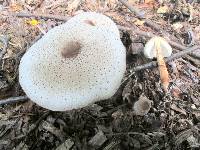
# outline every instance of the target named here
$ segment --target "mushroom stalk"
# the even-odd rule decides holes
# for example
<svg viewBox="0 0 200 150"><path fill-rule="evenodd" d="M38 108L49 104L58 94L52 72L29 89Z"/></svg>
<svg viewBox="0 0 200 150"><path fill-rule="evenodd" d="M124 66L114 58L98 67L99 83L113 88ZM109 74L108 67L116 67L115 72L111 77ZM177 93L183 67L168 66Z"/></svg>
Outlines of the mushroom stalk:
<svg viewBox="0 0 200 150"><path fill-rule="evenodd" d="M158 67L160 75L161 82L163 86L164 91L166 92L168 91L169 81L169 74L165 63L164 58L161 53L160 42L160 38L159 40L155 42L156 46L157 57Z"/></svg>

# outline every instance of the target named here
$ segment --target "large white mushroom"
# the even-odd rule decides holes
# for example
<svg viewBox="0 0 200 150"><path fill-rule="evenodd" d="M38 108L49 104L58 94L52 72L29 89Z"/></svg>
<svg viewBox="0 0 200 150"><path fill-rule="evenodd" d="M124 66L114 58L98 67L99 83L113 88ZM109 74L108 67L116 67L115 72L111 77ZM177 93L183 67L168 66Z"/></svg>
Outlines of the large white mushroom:
<svg viewBox="0 0 200 150"><path fill-rule="evenodd" d="M110 98L116 91L120 85L120 83L126 68L126 56L125 49L119 37L114 34L111 30L85 22L75 23L69 20L70 21L52 29L30 48L24 55L21 60L19 68L19 80L22 87L25 92L30 99L39 105L45 108L56 111L62 111L80 108L100 100Z"/></svg>

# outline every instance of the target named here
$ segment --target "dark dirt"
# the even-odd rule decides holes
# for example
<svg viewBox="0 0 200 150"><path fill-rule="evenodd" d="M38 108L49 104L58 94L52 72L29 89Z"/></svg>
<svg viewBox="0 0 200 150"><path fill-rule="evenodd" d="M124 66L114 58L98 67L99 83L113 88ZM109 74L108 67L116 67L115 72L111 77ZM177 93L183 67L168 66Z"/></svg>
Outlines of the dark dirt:
<svg viewBox="0 0 200 150"><path fill-rule="evenodd" d="M44 109L38 106L29 100L28 101L11 104L0 105L0 150L49 150L53 149L62 150L91 150L96 149L101 150L118 150L141 149L146 150L169 149L200 149L200 86L199 82L200 76L200 72L199 68L200 62L200 49L190 54L170 62L167 65L170 77L169 93L165 94L161 86L158 68L154 68L138 71L129 79L123 82L116 94L110 99L101 101L81 109L64 112L55 112ZM59 16L72 16L80 11L97 11L109 16L119 25L152 33L162 36L185 46L199 45L200 41L200 5L199 1L186 0L174 1L157 1L153 0L137 1L129 0L130 4L145 12L146 17L157 24L162 32L157 31L146 25L141 21L123 5L119 2L115 0L105 1L74 0L74 2L65 0L61 1L29 0L21 1L16 0L10 1L8 0L4 1L0 0L0 54L4 53L0 59L0 100L2 99L24 95L18 81L18 68L21 57L30 46L43 36L42 35L53 27L63 23L64 21L53 19L29 17L16 17L13 13L23 12L24 13L51 14ZM127 49L127 69L124 79L130 74L130 70L135 67L152 61L145 58L142 53L142 49L149 38L142 35L121 30L121 38ZM153 102L149 112L143 116L138 116L134 114L133 105L138 100L141 95L145 96ZM38 25L33 25L32 19L39 21ZM179 49L174 48L173 53L179 52ZM162 14L158 14L158 9L165 12ZM167 7L169 11L165 11L163 6Z"/></svg>

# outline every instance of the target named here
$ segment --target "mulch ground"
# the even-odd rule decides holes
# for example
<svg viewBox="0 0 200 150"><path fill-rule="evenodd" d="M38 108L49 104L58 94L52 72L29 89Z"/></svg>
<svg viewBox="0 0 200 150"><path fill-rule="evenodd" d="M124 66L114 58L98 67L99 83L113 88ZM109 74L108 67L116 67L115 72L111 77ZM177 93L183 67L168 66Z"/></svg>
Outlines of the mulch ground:
<svg viewBox="0 0 200 150"><path fill-rule="evenodd" d="M200 2L197 0L180 0L176 1L162 0L157 1L153 0L138 1L136 0L128 0L130 6L137 8L146 19L141 19L141 17L131 11L119 1L115 0L104 1L84 0L49 0L16 0L8 1L0 0L0 101L8 98L17 97L25 95L20 86L18 80L18 67L21 58L28 48L45 34L49 30L55 26L63 23L72 16L83 11L93 11L102 13L112 18L119 27L122 40L127 50L127 69L122 83L118 91L112 98L100 101L96 103L81 109L64 112L55 112L44 109L29 100L10 104L4 104L0 106L0 150L49 150L53 149L62 150L91 150L96 149L101 150L118 150L141 149L145 150L172 149L200 149L200 86L199 82L200 76L200 49L197 50L172 60L167 63L170 79L169 91L167 94L163 91L160 79L158 68L151 65L148 69L140 69L132 73L133 69L153 61L144 57L142 51L145 44L151 37L145 33L161 36L167 39L173 47L173 53L179 53L183 50L200 44ZM134 114L133 105L142 95L152 101L152 105L148 113L143 116L138 116ZM154 27L147 23L148 20L156 24Z"/></svg>

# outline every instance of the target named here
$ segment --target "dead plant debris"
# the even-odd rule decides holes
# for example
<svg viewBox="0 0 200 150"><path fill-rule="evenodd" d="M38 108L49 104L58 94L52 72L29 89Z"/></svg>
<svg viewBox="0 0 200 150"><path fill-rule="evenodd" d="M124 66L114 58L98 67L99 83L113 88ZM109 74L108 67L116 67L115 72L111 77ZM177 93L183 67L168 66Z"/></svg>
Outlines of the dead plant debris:
<svg viewBox="0 0 200 150"><path fill-rule="evenodd" d="M0 0L0 114L0 150L54 150L91 150L96 149L100 150L157 149L200 149L200 86L199 82L200 76L200 70L199 66L200 62L199 52L200 38L200 1L190 0L169 1L167 0L158 1L152 0L138 1L128 0L103 0L99 1L89 0L59 0L55 1L39 0L18 0L6 1ZM120 88L114 96L110 99L101 101L81 109L64 112L53 112L42 108L27 100L27 96L23 93L18 81L18 67L21 57L31 45L52 28L68 20L71 17L83 11L93 11L100 12L110 17L117 23L121 33L122 40L127 49L127 70ZM168 93L164 92L161 86L159 71L155 68L157 65L156 61L148 60L144 57L142 51L147 41L154 36L160 36L166 39L173 48L173 55L165 60L168 70L170 78ZM145 113L140 116L134 113L134 104L145 95L145 100L152 101Z"/></svg>

